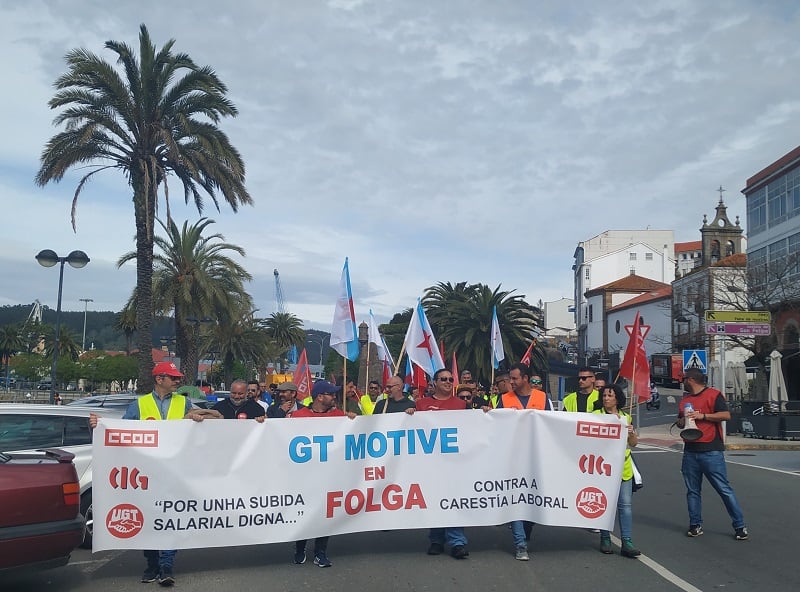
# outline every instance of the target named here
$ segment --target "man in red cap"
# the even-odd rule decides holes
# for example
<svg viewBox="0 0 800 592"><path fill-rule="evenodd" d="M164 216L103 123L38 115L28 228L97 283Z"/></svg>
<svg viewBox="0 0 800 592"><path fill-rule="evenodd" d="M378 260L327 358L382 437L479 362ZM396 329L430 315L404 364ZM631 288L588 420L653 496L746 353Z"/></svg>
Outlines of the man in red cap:
<svg viewBox="0 0 800 592"><path fill-rule="evenodd" d="M210 410L193 409L190 399L174 391L184 376L172 362L162 362L155 365L152 373L154 377L154 391L142 396L128 406L122 419L143 420L163 420L190 419L201 421L208 417L222 418L221 413ZM173 569L176 550L145 550L144 555L147 561L147 566L141 578L142 583L149 583L157 580L161 586L172 586L175 582ZM93 429L97 426L98 418L97 414L90 414L89 423Z"/></svg>

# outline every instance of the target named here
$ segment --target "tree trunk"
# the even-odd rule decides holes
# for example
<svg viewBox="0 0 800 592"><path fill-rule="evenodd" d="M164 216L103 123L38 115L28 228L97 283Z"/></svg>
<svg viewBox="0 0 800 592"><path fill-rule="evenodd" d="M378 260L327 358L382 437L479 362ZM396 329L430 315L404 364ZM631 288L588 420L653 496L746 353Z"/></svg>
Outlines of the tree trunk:
<svg viewBox="0 0 800 592"><path fill-rule="evenodd" d="M193 327L184 320L184 312L176 302L174 309L175 318L176 355L180 357L181 363L181 372L185 375L184 384L193 385L196 379L197 369L196 334L197 327Z"/></svg>
<svg viewBox="0 0 800 592"><path fill-rule="evenodd" d="M153 388L152 327L153 306L152 289L153 263L153 232L156 194L154 190L149 190L146 196L142 180L134 177L132 183L134 190L134 199L136 234L137 295L136 302L136 317L139 370L138 375L137 392L141 394L151 392Z"/></svg>

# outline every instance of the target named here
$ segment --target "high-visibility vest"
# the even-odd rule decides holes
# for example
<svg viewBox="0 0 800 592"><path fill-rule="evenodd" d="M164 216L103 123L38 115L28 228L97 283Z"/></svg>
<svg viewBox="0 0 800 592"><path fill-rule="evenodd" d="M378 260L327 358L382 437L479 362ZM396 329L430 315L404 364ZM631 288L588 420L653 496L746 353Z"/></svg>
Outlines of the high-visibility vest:
<svg viewBox="0 0 800 592"><path fill-rule="evenodd" d="M536 389L532 389L525 409L531 409L546 410L546 395L543 391ZM523 409L521 402L514 391L510 391L502 395L502 400L503 408L512 409Z"/></svg>
<svg viewBox="0 0 800 592"><path fill-rule="evenodd" d="M138 398L139 416L141 420L154 420L165 419L170 420L183 419L186 414L186 400L185 396L175 393L171 394L171 399L166 418L161 417L159 405L156 402L154 393L149 393Z"/></svg>
<svg viewBox="0 0 800 592"><path fill-rule="evenodd" d="M500 399L501 395L497 394L490 394L489 397L490 407L494 409L495 408L497 408L498 402Z"/></svg>
<svg viewBox="0 0 800 592"><path fill-rule="evenodd" d="M600 393L595 388L588 396L586 404L586 409L577 409L577 392L573 392L565 396L562 402L562 407L564 411L577 412L594 412L594 403L600 400Z"/></svg>
<svg viewBox="0 0 800 592"><path fill-rule="evenodd" d="M622 482L633 478L633 471L630 447L626 447L623 469L621 477ZM623 411L619 411L619 417L626 419L628 425L632 424L632 419L631 415ZM599 409L594 411L594 413L602 414L606 413L605 409ZM626 441L627 443L627 436Z"/></svg>

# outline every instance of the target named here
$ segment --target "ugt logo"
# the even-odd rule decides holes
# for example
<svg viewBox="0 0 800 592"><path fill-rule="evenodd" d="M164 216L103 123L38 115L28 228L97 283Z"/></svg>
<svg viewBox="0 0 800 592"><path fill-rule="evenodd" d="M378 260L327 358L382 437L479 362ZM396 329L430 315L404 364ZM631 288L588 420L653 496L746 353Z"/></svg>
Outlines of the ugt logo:
<svg viewBox="0 0 800 592"><path fill-rule="evenodd" d="M621 432L621 425L614 423L607 423L583 421L577 421L576 436L609 439L619 439Z"/></svg>
<svg viewBox="0 0 800 592"><path fill-rule="evenodd" d="M139 508L131 504L119 504L111 509L106 518L106 526L110 534L118 538L125 539L131 538L140 532L143 527L143 516Z"/></svg>
<svg viewBox="0 0 800 592"><path fill-rule="evenodd" d="M594 454L584 455L579 458L579 468L582 473L587 474L594 474L611 476L611 467L609 463L606 463L603 456L595 456Z"/></svg>
<svg viewBox="0 0 800 592"><path fill-rule="evenodd" d="M581 490L576 497L576 507L581 515L590 519L598 518L604 514L607 508L607 499L603 491L594 487L588 487Z"/></svg>
<svg viewBox="0 0 800 592"><path fill-rule="evenodd" d="M125 466L120 468L114 467L109 474L109 482L113 489L128 489L129 486L134 489L148 490L149 478L141 473L137 468L130 469Z"/></svg>

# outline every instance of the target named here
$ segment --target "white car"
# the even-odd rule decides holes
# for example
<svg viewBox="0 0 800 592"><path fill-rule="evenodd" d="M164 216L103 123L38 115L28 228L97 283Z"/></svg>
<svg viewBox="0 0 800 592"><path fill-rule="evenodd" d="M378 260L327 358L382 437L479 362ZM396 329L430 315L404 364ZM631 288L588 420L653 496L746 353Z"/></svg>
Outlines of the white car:
<svg viewBox="0 0 800 592"><path fill-rule="evenodd" d="M92 503L92 431L88 424L89 413L112 418L120 418L125 409L16 403L1 403L0 408L0 452L23 452L46 448L59 448L75 455L73 461L78 475L80 487L80 511L86 522L82 547L91 549L93 524Z"/></svg>

